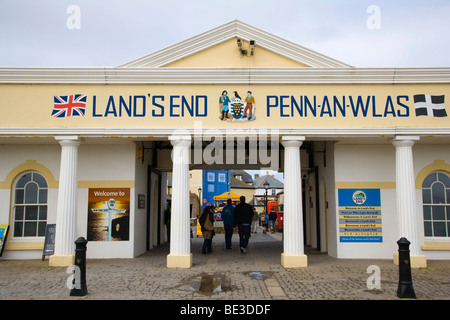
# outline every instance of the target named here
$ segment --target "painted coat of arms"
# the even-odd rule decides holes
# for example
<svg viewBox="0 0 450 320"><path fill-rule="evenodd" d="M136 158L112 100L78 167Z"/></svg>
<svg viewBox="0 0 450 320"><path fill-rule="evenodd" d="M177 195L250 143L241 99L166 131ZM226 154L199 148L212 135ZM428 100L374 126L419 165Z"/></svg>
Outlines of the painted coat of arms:
<svg viewBox="0 0 450 320"><path fill-rule="evenodd" d="M241 122L252 121L256 119L255 114L255 99L252 95L251 91L247 91L247 96L243 101L238 93L234 90L234 97L229 98L228 93L225 89L219 99L219 104L220 120L224 121L233 122Z"/></svg>

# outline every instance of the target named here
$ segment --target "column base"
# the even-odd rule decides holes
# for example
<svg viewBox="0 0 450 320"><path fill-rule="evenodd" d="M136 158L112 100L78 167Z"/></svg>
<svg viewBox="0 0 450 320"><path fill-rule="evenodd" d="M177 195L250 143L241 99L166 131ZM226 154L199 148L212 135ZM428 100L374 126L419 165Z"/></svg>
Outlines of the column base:
<svg viewBox="0 0 450 320"><path fill-rule="evenodd" d="M69 266L74 265L74 255L51 255L49 258L49 266L56 267L65 267Z"/></svg>
<svg viewBox="0 0 450 320"><path fill-rule="evenodd" d="M285 268L307 267L307 255L290 255L282 253L281 256L281 265Z"/></svg>
<svg viewBox="0 0 450 320"><path fill-rule="evenodd" d="M426 256L424 255L410 255L411 264L411 268L426 268L427 266ZM398 253L395 253L393 256L393 261L395 265L399 265L399 257Z"/></svg>
<svg viewBox="0 0 450 320"><path fill-rule="evenodd" d="M187 255L177 255L171 254L167 255L167 268L191 268L192 266L193 255L191 253Z"/></svg>

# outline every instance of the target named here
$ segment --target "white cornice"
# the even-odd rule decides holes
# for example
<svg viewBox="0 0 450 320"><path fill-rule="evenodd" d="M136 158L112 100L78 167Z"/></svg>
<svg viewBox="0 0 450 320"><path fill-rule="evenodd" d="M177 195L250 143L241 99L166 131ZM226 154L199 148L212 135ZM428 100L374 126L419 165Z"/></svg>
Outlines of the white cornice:
<svg viewBox="0 0 450 320"><path fill-rule="evenodd" d="M434 68L118 68L114 67L90 68L16 68L0 68L0 83L7 84L19 83L24 84L392 84L425 83L450 83L450 67Z"/></svg>
<svg viewBox="0 0 450 320"><path fill-rule="evenodd" d="M81 138L99 138L106 137L110 138L141 139L149 139L156 138L163 140L173 134L177 128L75 128L0 128L0 138L40 138L60 136L71 136L76 135ZM306 128L302 129L290 128L261 128L266 134L277 134L280 136L305 136L309 139L314 138L325 138L364 137L380 137L384 138L402 135L412 135L430 137L437 136L450 138L450 128L446 127L438 128L413 128L396 127L392 128ZM236 136L246 136L257 133L259 129L228 128L218 129L205 128L201 130L197 129L183 129L188 134L206 134L209 136L222 134L230 134Z"/></svg>
<svg viewBox="0 0 450 320"><path fill-rule="evenodd" d="M283 56L311 67L351 67L346 64L311 50L244 23L238 20L234 20L215 28L155 52L121 65L120 67L126 67L149 68L161 67L170 63L184 58L228 40L237 37L247 40L255 40L257 47L259 46Z"/></svg>

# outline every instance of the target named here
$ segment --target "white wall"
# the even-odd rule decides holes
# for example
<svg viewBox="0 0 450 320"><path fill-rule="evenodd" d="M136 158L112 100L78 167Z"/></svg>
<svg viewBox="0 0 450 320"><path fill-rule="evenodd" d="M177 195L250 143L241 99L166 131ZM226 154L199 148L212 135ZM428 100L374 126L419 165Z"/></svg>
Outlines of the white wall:
<svg viewBox="0 0 450 320"><path fill-rule="evenodd" d="M78 171L78 181L89 181L90 187L95 188L101 186L103 181L123 181L133 181L135 177L136 147L132 142L127 144L81 144L79 148ZM134 247L135 241L134 237L135 213L135 189L130 187L130 229L128 241L89 241L87 245L87 258L130 258L134 257ZM89 188L79 188L78 197L77 236L87 237L88 207L88 192Z"/></svg>
<svg viewBox="0 0 450 320"><path fill-rule="evenodd" d="M335 178L337 186L341 182L353 182L356 189L359 182L363 185L368 182L374 184L374 188L380 188L383 243L339 243L338 187L335 190L335 204L336 208L335 217L336 224L337 258L373 258L392 259L394 253L398 252L397 242L400 236L396 210L395 169L395 149L392 144L345 145L337 143L335 147ZM432 164L436 160L444 160L450 164L450 148L446 145L431 145L419 143L413 146L413 155L415 178L425 166ZM421 189L416 189L416 215L420 247L425 241L423 227L422 194ZM444 251L421 251L428 259L450 259L450 252ZM450 238L445 240L450 241Z"/></svg>
<svg viewBox="0 0 450 320"><path fill-rule="evenodd" d="M87 237L88 196L88 187L95 187L106 181L124 181L128 183L135 180L136 170L136 147L134 143L126 142L126 144L81 144L78 151L78 181L90 186L78 189L77 218L76 222L77 230L77 236ZM50 145L42 144L24 145L20 144L12 145L0 145L0 181L4 181L8 175L13 169L29 160L34 160L38 164L43 166L49 170L56 181L59 181L59 174L61 151L60 145L56 143ZM112 258L117 257L130 258L135 256L134 247L135 241L145 243L145 238L141 242L142 234L137 235L138 241L134 237L136 219L135 208L136 197L134 188L130 188L130 241L89 241L87 253L88 258ZM0 191L0 224L10 224L11 200L11 189L5 186ZM41 258L42 250L5 250L2 257L7 259L32 258ZM56 213L58 193L58 188L49 188L47 223L56 223ZM39 239L11 239L11 242L34 242L32 241L43 242L43 238ZM141 220L145 213L138 212L138 225L142 225Z"/></svg>

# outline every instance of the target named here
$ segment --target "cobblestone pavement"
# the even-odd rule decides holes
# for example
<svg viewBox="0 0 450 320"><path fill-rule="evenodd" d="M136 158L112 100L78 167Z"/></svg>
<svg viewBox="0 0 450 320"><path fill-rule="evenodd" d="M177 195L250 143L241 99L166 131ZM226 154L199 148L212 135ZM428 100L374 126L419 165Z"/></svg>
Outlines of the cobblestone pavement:
<svg viewBox="0 0 450 320"><path fill-rule="evenodd" d="M150 299L173 300L290 300L306 299L311 300L400 300L396 295L398 284L398 267L393 264L392 260L365 260L335 259L325 254L307 248L305 252L308 256L308 268L285 269L280 264L280 257L282 250L281 234L264 234L260 233L252 234L247 254L241 254L238 245L238 235L233 235L233 247L230 251L224 248L224 236L220 233L213 238L213 253L205 255L201 254L202 238L196 236L192 239L193 265L191 269L167 269L166 258L170 246L166 243L134 259L89 259L87 263L87 281L88 295L83 297L69 297L70 290L66 286L69 275L66 268L48 267L48 261L32 260L18 261L0 260L0 299ZM413 285L418 300L450 300L450 261L428 261L428 269L412 269ZM368 289L367 280L373 273L368 273L367 269L371 264L380 267L380 289Z"/></svg>

